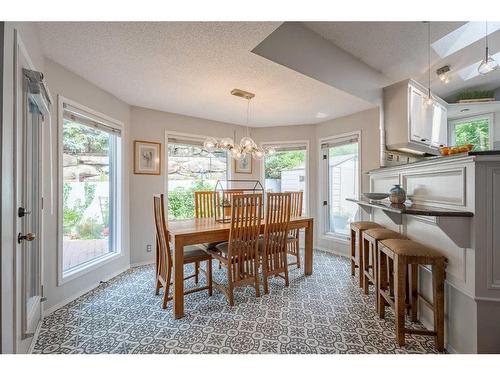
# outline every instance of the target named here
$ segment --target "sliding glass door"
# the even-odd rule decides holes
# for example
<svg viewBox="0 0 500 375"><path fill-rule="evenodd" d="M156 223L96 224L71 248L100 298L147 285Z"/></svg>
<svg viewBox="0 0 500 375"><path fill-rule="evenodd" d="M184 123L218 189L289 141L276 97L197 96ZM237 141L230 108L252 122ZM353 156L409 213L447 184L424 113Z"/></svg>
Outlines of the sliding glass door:
<svg viewBox="0 0 500 375"><path fill-rule="evenodd" d="M323 158L324 184L324 196L323 205L325 208L325 216L326 232L339 237L349 237L349 225L355 218L358 208L356 204L346 200L346 198L357 198L359 195L359 136L356 135L340 137L331 139L321 145Z"/></svg>

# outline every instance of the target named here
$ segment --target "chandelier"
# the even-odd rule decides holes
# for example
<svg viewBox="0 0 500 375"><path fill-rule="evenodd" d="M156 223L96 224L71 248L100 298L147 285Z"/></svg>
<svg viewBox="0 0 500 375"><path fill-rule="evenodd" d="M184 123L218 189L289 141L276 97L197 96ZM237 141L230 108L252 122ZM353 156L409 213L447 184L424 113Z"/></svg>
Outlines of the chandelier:
<svg viewBox="0 0 500 375"><path fill-rule="evenodd" d="M229 137L223 138L219 140L213 137L207 137L203 144L203 148L210 153L216 150L224 150L228 151L232 158L236 160L243 160L248 155L257 160L261 160L265 155L271 155L275 153L275 149L271 147L264 148L257 145L257 144L249 135L249 120L250 100L255 97L255 94L238 89L233 89L230 94L246 99L247 101L246 128L246 136L241 138L240 143L235 143L235 141Z"/></svg>

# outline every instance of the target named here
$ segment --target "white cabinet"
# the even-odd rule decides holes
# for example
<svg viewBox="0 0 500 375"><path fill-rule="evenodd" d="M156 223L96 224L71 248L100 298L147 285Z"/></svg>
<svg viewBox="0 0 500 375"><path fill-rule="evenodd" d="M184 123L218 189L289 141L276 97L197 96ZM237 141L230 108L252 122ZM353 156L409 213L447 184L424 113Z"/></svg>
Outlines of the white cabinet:
<svg viewBox="0 0 500 375"><path fill-rule="evenodd" d="M439 147L447 145L447 103L434 95L432 104L427 103L428 95L426 89L415 81L406 80L385 88L384 89L384 116L387 148L400 151L434 154L439 154Z"/></svg>

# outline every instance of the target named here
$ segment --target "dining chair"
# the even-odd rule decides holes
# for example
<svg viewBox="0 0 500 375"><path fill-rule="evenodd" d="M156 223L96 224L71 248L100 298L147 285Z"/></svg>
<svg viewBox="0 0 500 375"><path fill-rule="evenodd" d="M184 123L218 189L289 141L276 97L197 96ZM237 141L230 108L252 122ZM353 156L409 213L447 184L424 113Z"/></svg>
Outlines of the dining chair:
<svg viewBox="0 0 500 375"><path fill-rule="evenodd" d="M195 201L195 218L210 218L215 217L215 203L216 191L195 191L194 195Z"/></svg>
<svg viewBox="0 0 500 375"><path fill-rule="evenodd" d="M288 272L288 254L287 250L288 244L289 228L291 213L291 193L267 193L264 237L260 242L260 250L262 257L262 267L264 290L265 294L269 293L268 282L269 277L279 276L284 278L286 287L289 285Z"/></svg>
<svg viewBox="0 0 500 375"><path fill-rule="evenodd" d="M221 243L216 246L215 250L211 251L212 257L220 262L227 271L227 287L216 282L213 283L216 288L226 295L230 305L234 307L234 288L245 285L253 284L255 288L256 296L260 297L259 280L259 267L260 259L258 251L260 226L261 226L262 204L262 194L236 194L231 196L231 219L229 237L229 241Z"/></svg>
<svg viewBox="0 0 500 375"><path fill-rule="evenodd" d="M170 286L172 283L172 275L173 261L169 238L169 234L166 223L164 205L164 194L154 195L154 217L156 230L157 252L157 257L155 294L158 295L161 288L164 288L163 302L162 307L166 309L168 301L174 298L169 295ZM197 264L206 261L206 285L201 287L197 287L185 290L184 295L204 290L208 290L208 295L212 296L212 258L199 245L184 246L184 265L193 263ZM198 269L196 269L195 274L185 277L184 280L195 277L195 283L198 284Z"/></svg>
<svg viewBox="0 0 500 375"><path fill-rule="evenodd" d="M297 268L301 268L300 259L299 234L299 229L293 229L289 231L287 249L288 249L288 253L296 258L295 262L289 263L288 266L297 265ZM302 217L303 197L303 191L298 192L289 192L291 196L291 207L290 209L291 213L291 217Z"/></svg>

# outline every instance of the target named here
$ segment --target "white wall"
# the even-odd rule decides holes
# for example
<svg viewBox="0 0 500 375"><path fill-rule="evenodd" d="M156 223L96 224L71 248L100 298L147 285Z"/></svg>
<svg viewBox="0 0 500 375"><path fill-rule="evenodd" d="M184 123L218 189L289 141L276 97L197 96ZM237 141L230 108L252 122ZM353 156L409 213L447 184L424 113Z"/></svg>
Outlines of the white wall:
<svg viewBox="0 0 500 375"><path fill-rule="evenodd" d="M50 215L50 210L45 210L44 223L45 228L44 281L45 293L48 301L43 305L46 312L52 310L69 299L96 286L100 281L104 281L128 268L130 263L129 228L129 175L131 156L129 152L130 136L130 109L129 105L106 92L54 62L46 59L44 73L54 101L52 108L52 118L55 130L58 121L57 108L57 99L59 95L72 100L124 123L123 140L124 153L123 200L122 214L123 222L123 233L121 255L113 260L86 274L82 275L59 286L57 284L57 245L57 233L58 229L57 218L57 204L54 211L54 216ZM50 191L50 179L46 177L44 187L46 191ZM49 165L50 161L48 153L45 153L44 165ZM54 177L54 187L58 187L57 172ZM57 142L53 142L54 149L54 155L57 155ZM58 161L55 157L53 168L57 171ZM45 149L48 149L48 137L46 137Z"/></svg>
<svg viewBox="0 0 500 375"><path fill-rule="evenodd" d="M130 225L131 257L130 261L132 265L154 262L154 225L152 211L152 195L166 192L165 136L167 131L198 135L203 137L210 136L219 138L228 137L233 138L235 132L238 140L246 134L246 128L238 125L224 123L198 118L137 107L131 107L131 127L130 142L128 146L129 153L133 156L133 140L140 140L152 141L161 143L162 153L162 172L160 176L134 174L130 167L130 193L131 199L130 206L131 212ZM252 174L239 175L233 173L233 178L259 178L258 168L254 168ZM153 251L147 253L146 248L148 244L152 245ZM231 162L231 169L234 173L234 164Z"/></svg>

